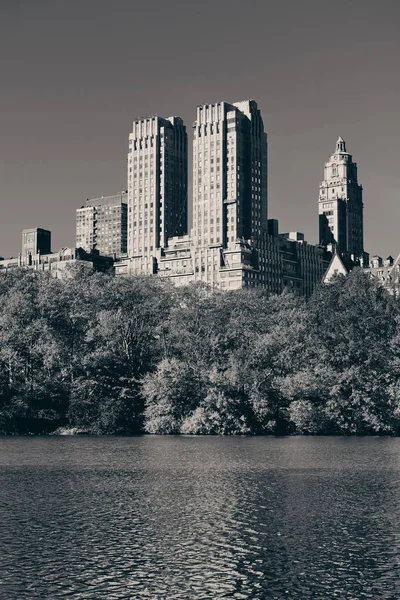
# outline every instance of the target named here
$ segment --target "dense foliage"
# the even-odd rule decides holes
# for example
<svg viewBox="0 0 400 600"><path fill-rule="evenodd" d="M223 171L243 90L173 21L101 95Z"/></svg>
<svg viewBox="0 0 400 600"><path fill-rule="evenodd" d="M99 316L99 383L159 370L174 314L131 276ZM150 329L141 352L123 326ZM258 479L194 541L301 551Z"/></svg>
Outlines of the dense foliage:
<svg viewBox="0 0 400 600"><path fill-rule="evenodd" d="M273 297L260 290L217 292L200 285L177 288L157 278L114 278L75 267L68 278L55 279L44 273L17 271L0 277L0 433L49 433L64 427L91 433L263 434L267 433L400 434L400 303L359 270L354 270L347 278L339 277L329 285L321 286L307 303L288 293Z"/></svg>

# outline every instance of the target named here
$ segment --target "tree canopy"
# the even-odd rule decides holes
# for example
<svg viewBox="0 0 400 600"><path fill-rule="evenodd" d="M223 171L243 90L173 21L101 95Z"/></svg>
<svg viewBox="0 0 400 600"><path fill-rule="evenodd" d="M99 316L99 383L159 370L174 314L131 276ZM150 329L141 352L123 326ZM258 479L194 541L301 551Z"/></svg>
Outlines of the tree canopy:
<svg viewBox="0 0 400 600"><path fill-rule="evenodd" d="M399 301L357 268L347 277L337 277L328 285L321 285L307 303L287 292L277 297L257 288L223 293L198 284L176 289L168 281L153 277L119 278L74 268L67 279L54 279L48 274L20 270L0 277L0 432L15 434L49 433L65 426L93 434L171 433L202 434L398 434L400 430L400 308Z"/></svg>

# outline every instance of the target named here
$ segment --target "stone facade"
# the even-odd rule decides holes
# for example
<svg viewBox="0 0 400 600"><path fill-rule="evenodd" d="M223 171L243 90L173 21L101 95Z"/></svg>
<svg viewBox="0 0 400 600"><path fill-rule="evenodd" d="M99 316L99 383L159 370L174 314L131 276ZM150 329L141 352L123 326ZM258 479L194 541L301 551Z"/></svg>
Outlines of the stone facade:
<svg viewBox="0 0 400 600"><path fill-rule="evenodd" d="M57 253L43 254L39 253L32 255L30 253L28 261L21 253L18 257L14 258L0 260L0 274L4 275L15 269L22 268L37 271L49 272L56 277L64 277L68 275L68 265L80 264L87 268L102 272L112 271L113 265L113 258L100 256L97 252L87 253L81 248L61 248Z"/></svg>
<svg viewBox="0 0 400 600"><path fill-rule="evenodd" d="M368 264L347 255L340 255L335 252L323 279L323 283L329 283L334 277L339 275L343 276L347 276L351 270L357 267L362 268L364 272L373 278L383 287L396 296L400 294L400 254L395 260L391 255L384 259L379 256L372 256Z"/></svg>
<svg viewBox="0 0 400 600"><path fill-rule="evenodd" d="M307 244L302 233L295 232L280 234L277 220L268 219L268 179L267 136L260 111L254 99L231 103L223 102L198 106L193 129L193 229L188 233L187 147L186 129L180 117L163 118L151 116L134 120L129 140L127 163L127 193L89 200L77 212L77 249L64 249L57 254L41 251L30 237L31 248L18 258L0 262L2 270L22 266L43 270L61 271L67 263L79 260L92 264L93 268L105 270L114 262L115 275L120 276L142 275L168 278L177 285L200 282L226 290L260 287L278 294L287 289L298 295L310 296L314 288L322 279L332 256L326 247ZM326 202L344 202L349 222L358 225L347 230L345 244L362 248L362 239L354 233L360 223L356 218L361 198L355 166L340 137L334 157L336 171L327 162L327 177L343 183L343 198L335 198L329 182L329 193L320 190L321 216L330 222ZM339 231L338 239L342 239L336 222L329 229L332 238Z"/></svg>
<svg viewBox="0 0 400 600"><path fill-rule="evenodd" d="M363 212L362 187L358 182L357 166L352 157L346 150L346 143L340 136L337 141L335 151L325 165L324 180L319 187L319 237L321 245L336 244L338 253L353 255L360 258L364 252L363 229Z"/></svg>
<svg viewBox="0 0 400 600"><path fill-rule="evenodd" d="M119 194L93 199L87 199L85 205L76 211L76 246L82 248L87 252L95 250L104 256L118 257L127 253L127 192L122 192Z"/></svg>
<svg viewBox="0 0 400 600"><path fill-rule="evenodd" d="M331 261L324 275L323 279L323 283L328 284L335 277L340 276L344 276L348 275L351 270L356 266L361 266L359 262L354 261L350 256L345 254L341 255L334 251Z"/></svg>
<svg viewBox="0 0 400 600"><path fill-rule="evenodd" d="M309 297L317 284L321 282L330 262L331 254L321 247L311 245L303 240L293 239L290 234L276 236L266 233L258 238L256 247L246 240L238 240L227 248L217 246L198 248L189 236L170 238L167 248L159 249L154 256L145 260L145 257L126 258L114 263L116 276L145 275L155 275L168 278L178 286L190 283L203 282L223 290L232 290L248 287L261 287L278 294L287 289L298 295ZM206 272L210 276L205 278Z"/></svg>
<svg viewBox="0 0 400 600"><path fill-rule="evenodd" d="M399 295L400 291L400 255L395 259L391 256L389 256L385 259L379 256L373 256L370 260L369 266L364 271L369 274L392 294Z"/></svg>
<svg viewBox="0 0 400 600"><path fill-rule="evenodd" d="M260 112L254 100L229 104L224 102L197 107L197 118L193 126L194 131L193 152L193 227L192 236L199 248L216 244L228 248L239 239L250 239L267 231L268 208L267 191L267 139Z"/></svg>
<svg viewBox="0 0 400 600"><path fill-rule="evenodd" d="M29 263L31 257L39 254L47 254L51 253L51 231L40 228L23 229L22 236L22 244L21 255L22 259L25 263Z"/></svg>
<svg viewBox="0 0 400 600"><path fill-rule="evenodd" d="M289 289L299 295L309 296L317 283L321 281L331 256L324 248L307 244L302 234L279 234L277 221L268 219L267 172L267 137L260 112L255 101L247 100L230 104L225 102L198 106L194 124L193 157L193 227L189 236L179 221L180 209L174 209L168 227L163 227L166 217L158 208L174 206L175 199L164 184L162 193L157 193L161 188L159 173L164 165L160 161L163 154L169 156L170 165L177 163L174 172L180 174L181 180L176 179L175 190L186 190L186 179L181 168L185 155L185 145L182 138L184 129L181 122L171 121L177 132L162 119L151 117L134 122L134 132L130 137L130 152L128 156L129 232L128 253L114 264L117 276L142 275L156 275L170 278L177 286L192 282L201 282L227 290L249 287L262 287L274 293ZM173 141L173 148L180 146L180 152L163 147L168 135ZM177 207L183 206L186 196L180 195ZM178 236L169 234L178 230Z"/></svg>
<svg viewBox="0 0 400 600"><path fill-rule="evenodd" d="M167 247L169 237L187 234L188 207L187 186L187 132L182 120L178 117L163 118L155 116L134 120L133 130L129 137L129 146L127 162L128 174L128 237L127 254L131 257L146 257L145 261L160 248Z"/></svg>

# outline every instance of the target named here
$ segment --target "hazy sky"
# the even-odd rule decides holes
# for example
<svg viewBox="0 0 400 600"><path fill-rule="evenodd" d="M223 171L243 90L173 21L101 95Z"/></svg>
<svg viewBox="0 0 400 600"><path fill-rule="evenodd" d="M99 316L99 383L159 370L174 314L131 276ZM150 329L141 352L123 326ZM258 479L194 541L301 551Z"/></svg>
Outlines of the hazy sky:
<svg viewBox="0 0 400 600"><path fill-rule="evenodd" d="M87 198L110 194L126 189L126 157L128 136L133 118L150 114L182 116L187 126L190 146L197 104L253 98L259 103L269 137L269 218L279 218L281 231L302 230L309 242L318 242L318 185L323 176L324 163L333 152L338 135L342 135L359 166L359 180L364 188L364 212L365 249L371 253L398 255L400 248L398 229L400 221L400 4L399 0L203 0L199 2L190 0L0 0L0 256L19 253L21 229L39 226L53 230L53 249L75 244L75 211Z"/></svg>

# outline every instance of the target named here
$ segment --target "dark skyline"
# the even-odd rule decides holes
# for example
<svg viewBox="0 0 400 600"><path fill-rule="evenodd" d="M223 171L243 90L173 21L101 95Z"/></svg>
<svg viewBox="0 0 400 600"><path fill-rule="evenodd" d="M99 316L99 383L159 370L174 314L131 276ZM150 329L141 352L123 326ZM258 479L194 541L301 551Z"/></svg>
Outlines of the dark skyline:
<svg viewBox="0 0 400 600"><path fill-rule="evenodd" d="M359 167L359 182L364 186L364 215L365 249L371 253L398 255L397 222L400 218L399 194L400 80L398 76L400 8L396 0L282 1L205 1L199 4L182 0L142 3L122 0L38 1L2 0L0 16L1 129L0 158L0 256L19 253L21 229L36 226L51 229L54 249L75 244L75 211L87 198L116 193L126 188L126 155L132 120L139 115L181 116L186 124L191 152L192 127L198 103L224 101L233 102L253 97L259 104L269 138L269 217L280 219L280 231L303 231L310 243L318 242L318 186L323 177L323 166L333 152L338 135L343 136Z"/></svg>

